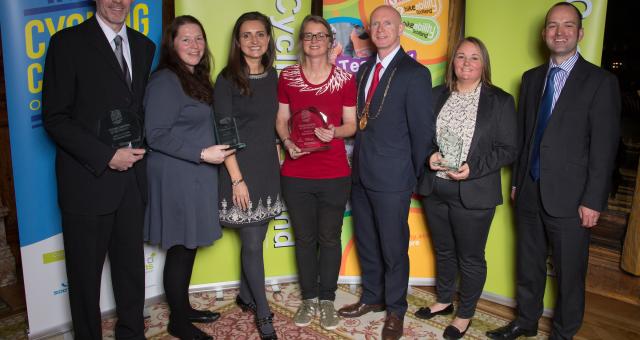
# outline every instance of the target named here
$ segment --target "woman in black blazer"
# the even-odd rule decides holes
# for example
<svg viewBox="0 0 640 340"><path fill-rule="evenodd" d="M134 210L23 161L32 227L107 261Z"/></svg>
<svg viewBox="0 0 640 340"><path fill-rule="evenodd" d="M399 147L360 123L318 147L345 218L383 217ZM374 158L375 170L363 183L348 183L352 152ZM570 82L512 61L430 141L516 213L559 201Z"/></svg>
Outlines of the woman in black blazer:
<svg viewBox="0 0 640 340"><path fill-rule="evenodd" d="M437 279L437 302L431 306L421 308L415 313L418 318L429 319L436 315L453 313L452 303L457 273L460 272L459 305L456 317L445 330L443 336L447 339L460 339L469 327L486 278L486 264L484 252L489 230L497 205L502 204L501 180L500 169L514 161L517 154L515 103L512 96L491 84L489 55L483 43L478 38L468 37L458 42L450 59L445 84L434 88L434 112L437 112L436 139L437 151L431 155L418 187L418 193L424 196L422 200L436 253Z"/></svg>

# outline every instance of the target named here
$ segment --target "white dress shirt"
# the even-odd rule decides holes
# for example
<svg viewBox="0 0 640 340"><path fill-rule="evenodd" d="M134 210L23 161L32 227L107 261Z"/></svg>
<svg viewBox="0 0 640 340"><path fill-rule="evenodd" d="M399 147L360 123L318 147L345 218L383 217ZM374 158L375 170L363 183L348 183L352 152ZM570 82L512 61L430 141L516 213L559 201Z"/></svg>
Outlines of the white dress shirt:
<svg viewBox="0 0 640 340"><path fill-rule="evenodd" d="M107 25L101 18L99 14L96 13L96 17L99 25L104 33L106 37L109 42L112 49L115 54L115 44L114 40L117 35L122 36L122 42L123 54L127 64L129 73L132 80L133 80L132 69L131 56L127 33L127 28L126 24L122 26L121 30L118 32L114 32L112 28Z"/></svg>

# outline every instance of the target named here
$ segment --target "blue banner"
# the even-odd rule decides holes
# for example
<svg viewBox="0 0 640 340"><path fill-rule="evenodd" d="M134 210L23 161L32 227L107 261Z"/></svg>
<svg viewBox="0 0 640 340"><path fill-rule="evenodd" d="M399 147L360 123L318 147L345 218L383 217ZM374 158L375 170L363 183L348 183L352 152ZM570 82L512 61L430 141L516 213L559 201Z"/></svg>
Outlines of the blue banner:
<svg viewBox="0 0 640 340"><path fill-rule="evenodd" d="M0 25L2 36L4 67L17 214L31 336L36 336L67 329L71 318L68 314L66 280L61 232L60 213L58 208L54 161L55 147L42 127L41 96L45 57L49 41L52 35L65 28L77 25L95 14L95 1L61 0L1 0L0 5ZM127 25L146 35L159 46L162 32L162 1L138 0L133 2ZM107 301L102 304L103 310L113 308L113 302ZM158 47L155 58L156 64L159 52Z"/></svg>
<svg viewBox="0 0 640 340"><path fill-rule="evenodd" d="M17 210L19 225L20 245L25 246L46 239L61 232L59 212L57 206L54 166L55 148L42 127L41 102L42 80L46 50L50 37L59 30L75 25L94 15L95 9L95 1L29 0L3 0L0 6L6 89ZM128 21L129 26L143 33L156 42L160 42L162 26L161 1L134 1Z"/></svg>

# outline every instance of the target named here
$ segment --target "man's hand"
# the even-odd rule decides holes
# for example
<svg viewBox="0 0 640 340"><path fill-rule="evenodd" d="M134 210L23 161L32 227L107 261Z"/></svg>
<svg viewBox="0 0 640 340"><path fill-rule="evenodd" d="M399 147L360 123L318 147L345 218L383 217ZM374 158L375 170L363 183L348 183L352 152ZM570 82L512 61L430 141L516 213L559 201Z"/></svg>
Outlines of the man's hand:
<svg viewBox="0 0 640 340"><path fill-rule="evenodd" d="M142 159L146 151L145 149L131 148L119 148L116 152L112 158L108 165L111 169L119 171L125 171L132 167L134 163Z"/></svg>
<svg viewBox="0 0 640 340"><path fill-rule="evenodd" d="M579 216L581 220L581 225L586 228L591 228L597 225L600 214L601 213L597 211L586 207L582 205L580 205L578 210Z"/></svg>

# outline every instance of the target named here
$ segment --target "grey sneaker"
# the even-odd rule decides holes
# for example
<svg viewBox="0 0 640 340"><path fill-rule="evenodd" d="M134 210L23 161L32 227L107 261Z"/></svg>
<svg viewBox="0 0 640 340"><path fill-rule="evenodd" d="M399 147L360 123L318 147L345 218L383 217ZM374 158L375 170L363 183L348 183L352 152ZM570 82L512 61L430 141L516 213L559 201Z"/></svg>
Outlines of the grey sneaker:
<svg viewBox="0 0 640 340"><path fill-rule="evenodd" d="M294 321L295 325L301 327L308 326L313 320L316 314L318 303L318 298L308 299L303 300L296 313L295 312Z"/></svg>
<svg viewBox="0 0 640 340"><path fill-rule="evenodd" d="M333 330L337 328L339 323L340 319L336 311L334 306L334 302L330 300L320 300L320 321L321 327L327 330Z"/></svg>

